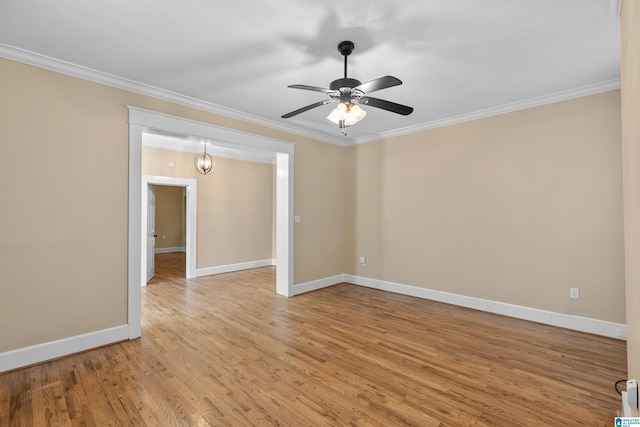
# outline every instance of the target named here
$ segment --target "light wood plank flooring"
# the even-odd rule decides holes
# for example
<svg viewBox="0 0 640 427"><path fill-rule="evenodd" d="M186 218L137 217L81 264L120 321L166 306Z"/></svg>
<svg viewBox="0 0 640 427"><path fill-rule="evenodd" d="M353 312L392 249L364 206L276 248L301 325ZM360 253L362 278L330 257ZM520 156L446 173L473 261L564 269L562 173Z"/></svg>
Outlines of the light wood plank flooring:
<svg viewBox="0 0 640 427"><path fill-rule="evenodd" d="M98 425L201 426L513 426L611 426L621 399L612 386L616 380L626 378L626 346L624 342L360 287L343 284L288 299L275 294L274 269L269 267L190 280L184 278L184 255L166 254L157 256L158 274L143 292L143 337L0 375L0 426Z"/></svg>

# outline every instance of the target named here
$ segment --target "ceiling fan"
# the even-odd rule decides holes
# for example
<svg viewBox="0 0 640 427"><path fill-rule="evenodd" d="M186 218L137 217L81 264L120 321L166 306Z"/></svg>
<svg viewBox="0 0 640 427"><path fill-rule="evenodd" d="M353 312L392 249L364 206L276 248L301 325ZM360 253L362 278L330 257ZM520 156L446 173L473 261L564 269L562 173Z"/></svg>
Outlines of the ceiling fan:
<svg viewBox="0 0 640 427"><path fill-rule="evenodd" d="M402 84L401 80L392 76L385 76L363 83L356 79L347 77L347 57L354 51L354 43L350 41L343 41L338 46L338 50L344 57L344 77L333 81L328 89L319 87L304 85L289 85L290 88L300 89L321 92L327 94L329 98L306 106L281 116L283 119L289 118L311 109L339 101L338 105L327 118L338 125L342 132L346 137L346 128L360 121L367 113L358 106L365 105L389 111L403 115L410 115L414 108L407 106L368 96L368 93Z"/></svg>

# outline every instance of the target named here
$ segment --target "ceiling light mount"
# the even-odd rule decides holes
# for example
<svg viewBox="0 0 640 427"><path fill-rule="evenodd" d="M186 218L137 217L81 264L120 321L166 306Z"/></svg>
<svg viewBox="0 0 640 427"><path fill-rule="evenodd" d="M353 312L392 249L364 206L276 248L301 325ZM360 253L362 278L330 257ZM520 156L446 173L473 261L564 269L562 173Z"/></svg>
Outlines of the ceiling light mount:
<svg viewBox="0 0 640 427"><path fill-rule="evenodd" d="M339 50L340 54L346 57L352 53L355 47L354 43L351 41L344 41L338 44L338 52Z"/></svg>

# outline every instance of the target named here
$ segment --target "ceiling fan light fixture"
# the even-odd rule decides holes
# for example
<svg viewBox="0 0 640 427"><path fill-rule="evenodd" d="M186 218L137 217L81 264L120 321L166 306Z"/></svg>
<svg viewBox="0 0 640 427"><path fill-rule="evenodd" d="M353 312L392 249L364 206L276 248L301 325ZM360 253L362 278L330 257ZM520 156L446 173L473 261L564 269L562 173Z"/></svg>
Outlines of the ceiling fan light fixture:
<svg viewBox="0 0 640 427"><path fill-rule="evenodd" d="M196 156L194 160L194 164L195 168L199 173L203 175L207 175L211 173L215 170L216 165L211 156L206 151L206 142L204 145L204 152Z"/></svg>
<svg viewBox="0 0 640 427"><path fill-rule="evenodd" d="M288 85L292 88L321 92L328 95L328 99L322 100L290 112L281 116L284 120L309 110L339 101L338 105L326 118L337 125L346 137L346 128L362 120L367 113L356 104L361 104L403 115L410 115L414 108L381 99L370 97L368 93L400 85L402 81L395 77L388 75L363 83L356 79L347 77L347 57L353 52L355 45L350 41L343 41L338 46L338 50L344 58L344 77L332 81L328 89L320 87L305 85Z"/></svg>
<svg viewBox="0 0 640 427"><path fill-rule="evenodd" d="M339 126L350 126L355 124L361 120L366 116L366 112L357 105L349 102L341 102L336 107L326 118Z"/></svg>

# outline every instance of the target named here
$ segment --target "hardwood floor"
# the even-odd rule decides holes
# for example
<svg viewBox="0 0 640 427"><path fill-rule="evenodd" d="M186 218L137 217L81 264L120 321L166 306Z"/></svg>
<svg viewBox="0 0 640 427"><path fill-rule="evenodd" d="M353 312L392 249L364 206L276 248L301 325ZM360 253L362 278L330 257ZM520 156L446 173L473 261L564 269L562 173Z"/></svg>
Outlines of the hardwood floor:
<svg viewBox="0 0 640 427"><path fill-rule="evenodd" d="M184 278L184 254L165 254L157 256L157 275L143 293L143 334L140 338L0 375L0 426L98 425L201 426L462 426L525 426L612 425L621 399L612 386L617 379L626 378L626 346L625 342L346 284L342 284L288 299L275 294L274 269L269 267L190 280Z"/></svg>

